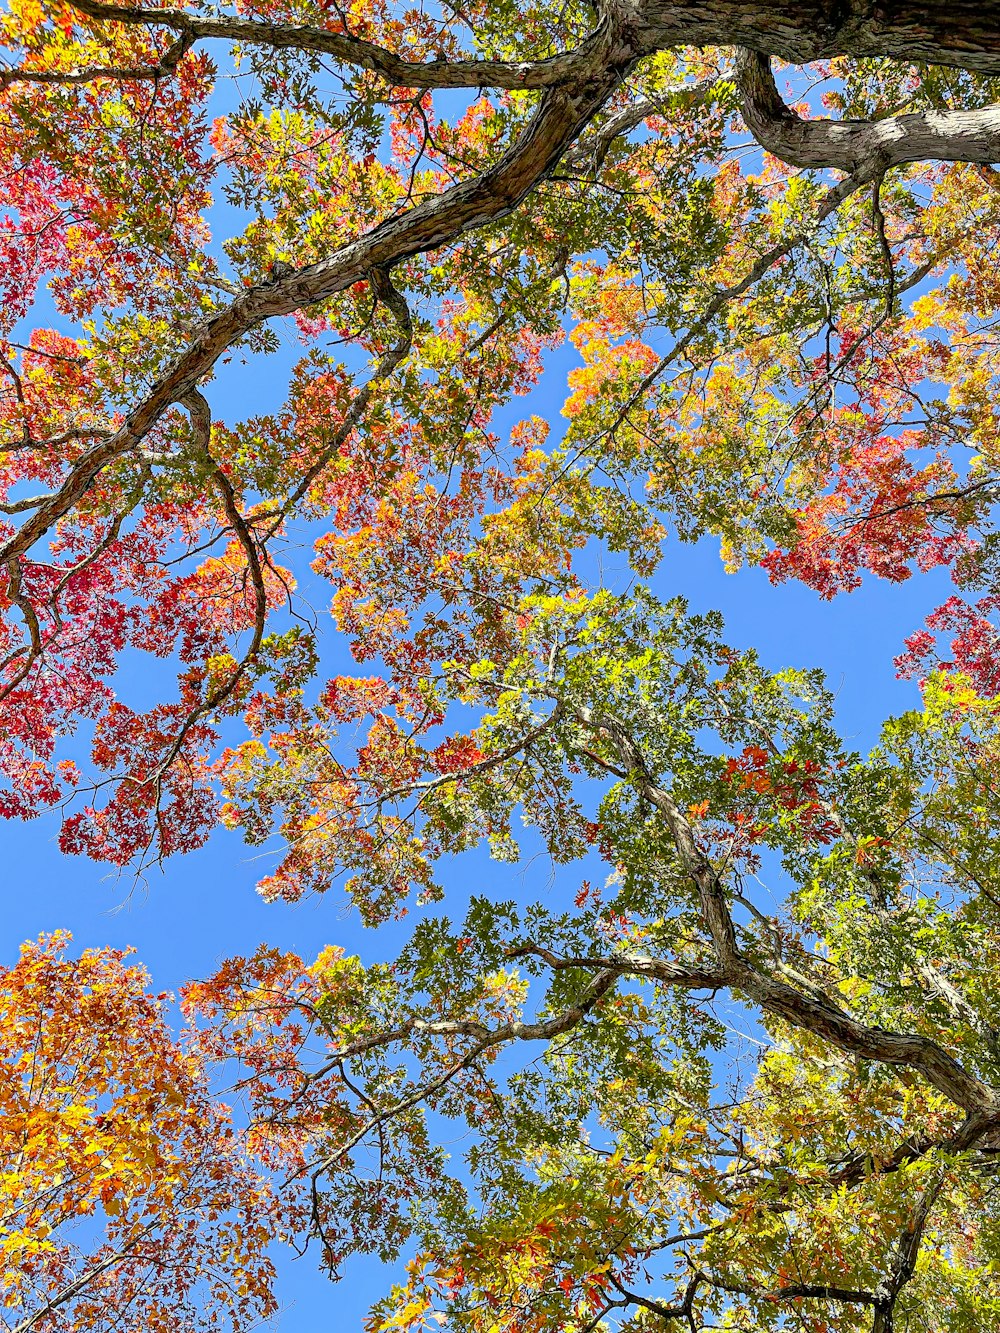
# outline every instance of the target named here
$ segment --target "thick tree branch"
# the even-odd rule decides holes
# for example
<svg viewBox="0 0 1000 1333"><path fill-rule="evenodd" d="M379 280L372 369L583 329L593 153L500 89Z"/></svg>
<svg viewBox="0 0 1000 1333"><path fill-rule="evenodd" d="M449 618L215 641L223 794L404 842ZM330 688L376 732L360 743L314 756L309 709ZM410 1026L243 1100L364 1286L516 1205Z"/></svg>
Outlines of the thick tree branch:
<svg viewBox="0 0 1000 1333"><path fill-rule="evenodd" d="M945 1003L954 1019L970 1027L987 1047L994 1059L998 1059L998 1033L961 991L943 972L917 949L914 955L913 968L922 978L930 991ZM889 887L878 870L869 865L862 865L858 856L861 873L872 890L870 906L873 913L883 927L890 928L899 923L889 905ZM857 836L844 820L840 811L835 804L821 796L817 802L826 817L836 828L841 839L854 847L856 855L860 850L860 844ZM763 732L759 733L761 742L775 758L780 758L780 750L770 735Z"/></svg>
<svg viewBox="0 0 1000 1333"><path fill-rule="evenodd" d="M743 48L737 53L736 68L742 116L755 139L770 153L791 165L810 168L829 168L878 175L889 168L912 162L933 160L990 164L1000 157L1000 105L961 111L929 111L903 114L876 121L819 119L807 120L794 113L782 100L772 74L769 56Z"/></svg>
<svg viewBox="0 0 1000 1333"><path fill-rule="evenodd" d="M94 20L142 27L157 26L181 33L189 43L207 39L221 39L278 50L302 51L329 56L341 63L378 74L397 87L434 89L461 88L547 89L588 75L590 71L586 43L578 50L535 61L452 60L442 59L429 62L412 62L375 43L353 36L306 25L233 17L207 17L186 10L110 4L94 0L71 0L72 7Z"/></svg>
<svg viewBox="0 0 1000 1333"><path fill-rule="evenodd" d="M23 587L21 566L15 558L6 562L6 571L8 575L7 597L12 605L16 605L21 613L29 633L30 650L24 647L18 655L28 654L26 662L17 673L13 680L7 682L0 693L0 698L6 697L14 688L24 680L33 664L41 655L43 648L41 629L35 607L24 592Z"/></svg>
<svg viewBox="0 0 1000 1333"><path fill-rule="evenodd" d="M263 322L330 298L376 271L385 270L410 257L433 250L512 212L551 170L634 65L639 53L612 23L603 24L591 45L587 76L569 90L561 88L545 93L534 116L514 143L491 168L388 220L327 258L268 283L254 287L198 326L189 344L131 412L120 430L92 447L76 463L57 493L41 505L0 551L0 565L25 552L84 497L100 472L137 446L174 404L184 400L232 344Z"/></svg>
<svg viewBox="0 0 1000 1333"><path fill-rule="evenodd" d="M794 63L806 63L844 55L859 59L879 57L910 63L931 63L984 73L1000 73L1000 4L992 0L883 0L876 5L867 0L753 0L703 0L695 6L688 0L637 0L634 7L643 38L652 48L691 46L741 46Z"/></svg>
<svg viewBox="0 0 1000 1333"><path fill-rule="evenodd" d="M933 1040L913 1033L898 1033L882 1027L863 1023L829 1000L804 991L761 970L740 950L722 879L699 846L691 823L669 793L654 781L634 740L617 719L580 708L577 715L584 727L599 734L622 767L627 769L637 790L662 815L682 865L696 887L702 916L726 986L743 994L764 1011L813 1034L844 1052L881 1063L911 1068L972 1117L1000 1124L1000 1096Z"/></svg>
<svg viewBox="0 0 1000 1333"><path fill-rule="evenodd" d="M682 988L714 990L722 988L726 984L725 975L721 970L708 966L690 966L667 960L622 953L621 957L559 956L549 949L528 943L511 950L508 956L513 959L528 957L537 957L553 970L585 969L607 971L622 975L644 977Z"/></svg>
<svg viewBox="0 0 1000 1333"><path fill-rule="evenodd" d="M823 1284L795 1283L764 1290L728 1281L721 1277L705 1273L704 1279L708 1285L718 1290L737 1295L746 1295L763 1301L776 1302L810 1300L831 1300L839 1303L878 1306L878 1297L873 1293L863 1290Z"/></svg>
<svg viewBox="0 0 1000 1333"><path fill-rule="evenodd" d="M1000 73L1000 4L995 0L888 0L876 6L865 0L791 0L703 0L695 7L687 0L610 0L602 9L613 10L641 54L684 47L744 47L797 64L844 55L940 64L985 73ZM284 49L312 51L380 74L399 87L552 87L588 71L582 48L543 60L524 62L477 60L410 62L374 43L313 27L228 17L212 18L181 9L154 9L89 0L74 0L74 7L92 18L134 25L159 25L200 38L220 38Z"/></svg>
<svg viewBox="0 0 1000 1333"><path fill-rule="evenodd" d="M956 1131L942 1135L913 1134L900 1143L890 1156L876 1160L868 1153L858 1153L830 1162L829 1187L834 1189L855 1187L873 1174L892 1174L936 1151L951 1156L968 1153L999 1127L996 1112L979 1112L967 1116ZM554 970L580 969L615 973L659 982L673 987L716 990L728 985L725 975L719 970L706 966L683 965L671 960L625 953L608 956L565 956L543 947L528 943L509 951L510 958L537 957ZM777 1211L783 1211L794 1205L776 1201L771 1206Z"/></svg>

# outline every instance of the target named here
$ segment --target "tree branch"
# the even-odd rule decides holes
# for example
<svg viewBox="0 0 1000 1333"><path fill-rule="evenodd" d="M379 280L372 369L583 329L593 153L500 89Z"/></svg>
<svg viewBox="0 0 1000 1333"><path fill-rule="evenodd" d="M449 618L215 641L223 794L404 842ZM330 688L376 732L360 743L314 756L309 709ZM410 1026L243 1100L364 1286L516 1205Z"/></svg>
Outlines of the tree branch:
<svg viewBox="0 0 1000 1333"><path fill-rule="evenodd" d="M24 553L85 496L98 475L123 454L135 449L173 405L182 401L205 378L225 351L251 329L271 319L327 299L378 270L386 270L405 259L444 246L463 234L511 213L551 170L635 64L639 53L613 25L604 22L588 46L587 74L570 89L558 88L545 93L535 113L515 142L491 168L387 220L327 258L245 292L221 311L198 324L189 343L112 436L94 445L78 460L55 495L39 507L0 550L0 564Z"/></svg>
<svg viewBox="0 0 1000 1333"><path fill-rule="evenodd" d="M764 1011L809 1032L842 1051L884 1064L911 1068L972 1117L988 1125L1000 1124L1000 1095L961 1064L937 1042L914 1033L901 1033L859 1021L832 1001L801 990L762 971L740 950L722 879L699 846L691 823L669 793L654 781L635 742L617 719L579 707L576 713L584 727L599 734L628 771L637 791L661 814L677 850L680 862L696 887L701 913L726 986L743 994Z"/></svg>
<svg viewBox="0 0 1000 1333"><path fill-rule="evenodd" d="M514 1022L493 1030L474 1020L427 1020L413 1019L388 1032L373 1035L338 1051L333 1059L310 1077L313 1082L346 1060L375 1049L380 1049L414 1034L475 1036L475 1044L441 1074L397 1102L376 1113L316 1162L304 1166L287 1178L284 1184L308 1172L316 1176L326 1170L376 1128L417 1105L445 1087L455 1077L473 1064L486 1051L514 1041L552 1040L575 1027L600 998L611 989L620 974L612 969L603 969L592 977L578 1002L548 1019L535 1022Z"/></svg>
<svg viewBox="0 0 1000 1333"><path fill-rule="evenodd" d="M876 1292L875 1312L872 1333L893 1333L895 1304L903 1288L914 1276L924 1234L931 1210L942 1187L944 1172L939 1170L937 1178L920 1196L910 1215L905 1229L900 1233L890 1273Z"/></svg>
<svg viewBox="0 0 1000 1333"><path fill-rule="evenodd" d="M808 168L832 169L878 176L891 167L918 161L950 161L988 164L1000 157L1000 105L960 111L932 111L907 113L876 121L821 118L806 120L790 109L779 95L768 56L744 48L737 51L736 74L742 115L752 135L766 150L790 165Z"/></svg>
<svg viewBox="0 0 1000 1333"><path fill-rule="evenodd" d="M138 67L91 65L68 71L36 69L17 67L0 70L0 90L18 83L26 83L56 85L76 85L89 83L99 79L108 79L120 81L157 80L174 72L185 54L192 48L197 38L189 32L182 32L157 63Z"/></svg>
<svg viewBox="0 0 1000 1333"><path fill-rule="evenodd" d="M536 61L453 60L441 59L429 62L412 62L371 41L309 25L233 17L209 18L179 9L163 9L102 3L98 0L70 0L71 6L95 20L139 27L159 26L181 33L190 42L206 39L223 39L280 50L293 50L330 56L342 63L377 74L396 87L433 89L462 88L544 89L567 83L588 73L586 42L579 49Z"/></svg>

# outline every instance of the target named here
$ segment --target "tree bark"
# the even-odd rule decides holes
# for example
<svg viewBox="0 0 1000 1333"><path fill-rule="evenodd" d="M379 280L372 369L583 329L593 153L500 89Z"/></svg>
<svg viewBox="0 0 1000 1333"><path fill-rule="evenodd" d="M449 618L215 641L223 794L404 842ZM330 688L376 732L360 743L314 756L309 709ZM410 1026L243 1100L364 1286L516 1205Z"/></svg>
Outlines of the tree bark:
<svg viewBox="0 0 1000 1333"><path fill-rule="evenodd" d="M957 161L989 164L1000 158L1000 104L967 110L912 112L873 121L820 118L806 120L794 113L780 98L767 55L743 48L737 56L737 77L741 98L741 114L754 138L767 150L790 165L875 175L895 166L922 161Z"/></svg>
<svg viewBox="0 0 1000 1333"><path fill-rule="evenodd" d="M825 0L687 0L639 0L643 36L651 48L684 45L707 46L741 46L797 64L842 55L858 58L883 57L906 62L941 64L985 73L1000 73L1000 3L991 0Z"/></svg>
<svg viewBox="0 0 1000 1333"><path fill-rule="evenodd" d="M1000 0L816 0L614 0L596 0L603 22L614 26L637 57L677 47L743 47L796 64L844 55L856 58L882 57L909 63L930 63L1000 75ZM411 62L374 43L312 26L230 16L210 16L190 10L104 3L100 0L70 0L73 7L92 18L142 26L158 25L197 40L220 38L284 49L297 49L327 54L346 63L378 72L394 83L414 87L554 87L594 71L585 46L537 61L475 60Z"/></svg>

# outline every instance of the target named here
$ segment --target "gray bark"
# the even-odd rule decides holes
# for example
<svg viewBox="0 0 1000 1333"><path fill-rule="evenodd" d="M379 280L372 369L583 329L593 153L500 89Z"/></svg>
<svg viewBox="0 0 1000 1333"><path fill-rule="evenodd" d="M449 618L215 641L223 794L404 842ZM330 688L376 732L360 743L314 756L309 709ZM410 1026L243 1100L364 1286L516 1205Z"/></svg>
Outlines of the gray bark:
<svg viewBox="0 0 1000 1333"><path fill-rule="evenodd" d="M927 160L991 163L1000 158L1000 105L967 110L906 113L875 121L819 119L807 120L794 113L780 98L771 70L769 57L745 48L737 55L737 75L741 98L741 112L749 130L765 149L789 164L809 168L830 168L872 174L898 165Z"/></svg>
<svg viewBox="0 0 1000 1333"><path fill-rule="evenodd" d="M860 58L881 57L913 63L935 63L992 74L1000 73L1000 2L964 0L881 0L752 0L608 0L595 6L607 16L613 15L622 34L637 54L688 46L744 47L797 64L844 55ZM71 0L74 7L92 17L145 25L149 22L200 38L219 37L277 47L321 52L348 63L383 73L394 82L426 87L550 87L583 70L588 62L581 49L536 62L464 61L409 62L369 41L304 26L225 17L209 18L186 11L103 3L99 0Z"/></svg>

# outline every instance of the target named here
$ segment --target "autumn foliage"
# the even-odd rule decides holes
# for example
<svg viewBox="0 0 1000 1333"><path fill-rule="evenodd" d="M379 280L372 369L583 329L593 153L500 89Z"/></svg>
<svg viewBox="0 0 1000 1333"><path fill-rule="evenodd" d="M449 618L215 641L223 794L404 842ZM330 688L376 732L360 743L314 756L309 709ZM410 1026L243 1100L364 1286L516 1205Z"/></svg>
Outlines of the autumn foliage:
<svg viewBox="0 0 1000 1333"><path fill-rule="evenodd" d="M0 30L0 819L51 823L63 850L137 877L229 830L268 854L258 891L279 910L310 895L345 892L366 926L409 917L411 937L393 961L362 961L333 943L315 961L264 947L165 997L126 956L43 935L0 973L0 1300L11 1331L249 1329L276 1312L275 1253L290 1244L338 1277L357 1253L392 1266L369 1333L445 1326L474 1333L588 1333L629 1328L974 1333L1000 1321L1000 1024L996 961L1000 938L1000 548L993 524L999 483L1000 15L994 5L857 6L673 4L666 0L474 0L465 6L293 0L139 7L94 0L10 0ZM868 754L845 744L822 673L730 645L719 616L692 614L663 551L707 538L729 569L803 584L821 603L879 581L937 580L895 663L912 699ZM501 862L548 857L554 885L538 903L469 891L463 871L479 848ZM274 390L256 415L238 406L248 383Z"/></svg>
<svg viewBox="0 0 1000 1333"><path fill-rule="evenodd" d="M275 1309L268 1252L277 1216L270 1184L248 1158L226 1107L213 1097L206 1062L172 1036L165 996L150 994L146 972L114 950L86 951L78 959L67 958L68 938L55 936L22 947L20 959L0 977L0 1129L3 1162L1 1239L3 1307L20 1312L19 1329L112 1329L126 1319L131 1327L153 1330L184 1326L205 1330L246 1325Z"/></svg>

